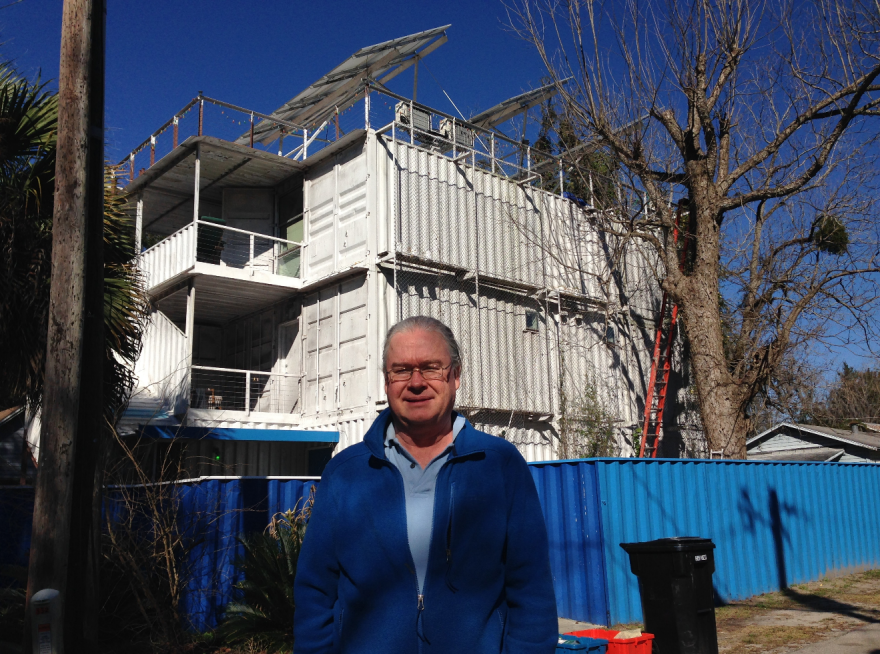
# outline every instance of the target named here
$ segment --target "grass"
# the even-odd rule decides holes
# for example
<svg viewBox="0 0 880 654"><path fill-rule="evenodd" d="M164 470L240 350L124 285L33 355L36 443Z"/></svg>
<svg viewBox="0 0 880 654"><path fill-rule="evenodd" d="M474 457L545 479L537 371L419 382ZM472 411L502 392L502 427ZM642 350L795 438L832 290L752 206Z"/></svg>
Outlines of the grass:
<svg viewBox="0 0 880 654"><path fill-rule="evenodd" d="M830 638L836 633L850 630L868 622L880 621L880 569L862 573L796 585L784 591L764 594L716 608L716 621L720 652L782 653L795 646L800 646ZM785 624L786 620L797 621L797 613L781 614L777 611L796 611L814 615L817 619L809 624ZM771 618L781 623L766 625L759 622Z"/></svg>
<svg viewBox="0 0 880 654"><path fill-rule="evenodd" d="M820 635L825 632L819 627L796 627L775 626L771 627L754 627L748 630L740 641L746 645L760 645L766 652L767 648L773 649L798 644L807 644L814 641L815 636Z"/></svg>

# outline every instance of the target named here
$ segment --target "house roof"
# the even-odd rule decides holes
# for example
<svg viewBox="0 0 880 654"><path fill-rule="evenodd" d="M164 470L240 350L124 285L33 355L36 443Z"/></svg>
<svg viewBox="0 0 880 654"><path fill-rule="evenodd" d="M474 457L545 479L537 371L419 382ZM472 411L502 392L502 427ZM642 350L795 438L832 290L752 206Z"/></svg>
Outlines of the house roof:
<svg viewBox="0 0 880 654"><path fill-rule="evenodd" d="M793 423L780 423L747 441L747 447L758 443L766 437L776 433L783 428L787 428L803 434L819 436L843 443L865 448L875 451L880 451L880 433L866 432L861 431L856 433L847 430L811 425L805 425Z"/></svg>

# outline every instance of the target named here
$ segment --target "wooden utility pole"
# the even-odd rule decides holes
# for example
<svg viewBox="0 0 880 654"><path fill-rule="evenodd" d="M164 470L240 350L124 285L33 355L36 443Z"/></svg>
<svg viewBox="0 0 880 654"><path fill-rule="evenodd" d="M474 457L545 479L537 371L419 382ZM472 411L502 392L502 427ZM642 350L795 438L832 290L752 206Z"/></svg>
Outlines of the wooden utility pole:
<svg viewBox="0 0 880 654"><path fill-rule="evenodd" d="M95 627L86 613L95 609L96 583L87 576L96 574L94 528L97 458L102 427L104 346L103 341L103 200L104 48L105 0L64 0L59 85L59 105L50 298L46 364L43 393L40 461L37 475L27 593L28 601L40 589L53 588L61 592L65 605L64 636L67 652L87 651L86 637L93 639ZM25 652L31 652L29 620L24 633Z"/></svg>

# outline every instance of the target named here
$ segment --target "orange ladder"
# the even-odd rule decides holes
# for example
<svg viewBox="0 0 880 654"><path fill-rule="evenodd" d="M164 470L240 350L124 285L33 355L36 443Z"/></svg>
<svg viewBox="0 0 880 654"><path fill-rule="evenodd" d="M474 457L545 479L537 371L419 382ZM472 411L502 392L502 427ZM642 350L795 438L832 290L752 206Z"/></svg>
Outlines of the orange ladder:
<svg viewBox="0 0 880 654"><path fill-rule="evenodd" d="M656 458L662 436L663 417L671 369L671 357L679 306L671 301L666 291L664 291L659 316L657 321L652 362L645 403L645 413L639 454L640 458ZM674 244L678 245L679 229L682 209L688 201L684 199L679 201L676 216L676 226L673 232ZM689 243L686 235L679 262L680 269L684 269Z"/></svg>

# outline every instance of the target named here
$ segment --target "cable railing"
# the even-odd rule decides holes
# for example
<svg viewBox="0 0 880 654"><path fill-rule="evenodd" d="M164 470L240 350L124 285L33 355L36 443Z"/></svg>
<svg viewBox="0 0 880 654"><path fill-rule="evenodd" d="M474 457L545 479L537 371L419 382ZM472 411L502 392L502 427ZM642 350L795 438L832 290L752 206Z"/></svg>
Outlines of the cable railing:
<svg viewBox="0 0 880 654"><path fill-rule="evenodd" d="M219 219L204 217L194 224L190 223L146 250L141 255L143 270L147 273L149 287L154 287L190 268L196 262L242 270L248 270L286 277L299 278L301 273L302 252L305 244L227 226Z"/></svg>
<svg viewBox="0 0 880 654"><path fill-rule="evenodd" d="M235 411L249 413L257 412L289 414L294 412L299 395L299 376L267 372L193 365L190 390L190 408L223 411Z"/></svg>
<svg viewBox="0 0 880 654"><path fill-rule="evenodd" d="M367 87L365 110L368 126L387 137L441 154L465 165L472 165L522 185L530 185L563 196L584 207L597 208L608 204L607 190L617 188L619 182L611 176L601 174L582 165L577 152L562 155L550 153L531 146L527 140L517 141L495 130L482 128L468 121L421 104L385 89Z"/></svg>
<svg viewBox="0 0 880 654"><path fill-rule="evenodd" d="M463 119L429 107L383 88L377 88L365 79L361 88L341 106L330 106L306 126L199 94L132 151L117 165L117 173L125 182L131 181L190 136L210 135L296 160L304 160L357 129L371 129L401 141L442 154L464 164L476 166L520 184L528 184L567 197L580 205L594 208L610 204L619 187L619 180L584 167L577 151L561 155L545 152L494 130L482 128ZM259 134L265 124L277 127L277 137L265 143L260 143Z"/></svg>
<svg viewBox="0 0 880 654"><path fill-rule="evenodd" d="M301 268L301 252L305 244L227 226L219 219L204 217L197 221L198 231L196 242L196 261L230 268L254 270L287 277L299 277Z"/></svg>
<svg viewBox="0 0 880 654"><path fill-rule="evenodd" d="M191 100L119 162L115 168L117 177L124 183L132 181L142 172L150 168L161 158L175 149L189 137L208 135L210 126L210 135L228 141L236 141L247 135L249 147L282 155L284 148L284 139L299 136L308 138L306 129L295 123L206 96L201 93ZM281 136L270 143L262 144L254 139L255 126L265 121L279 128Z"/></svg>

